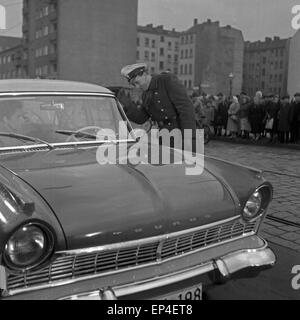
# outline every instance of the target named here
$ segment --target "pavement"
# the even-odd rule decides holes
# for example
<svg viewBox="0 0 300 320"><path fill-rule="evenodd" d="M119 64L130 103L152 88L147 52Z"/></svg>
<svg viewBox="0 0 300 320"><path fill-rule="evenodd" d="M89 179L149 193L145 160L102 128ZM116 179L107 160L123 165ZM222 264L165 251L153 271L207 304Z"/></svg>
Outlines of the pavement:
<svg viewBox="0 0 300 320"><path fill-rule="evenodd" d="M264 176L272 183L274 190L273 200L268 210L268 214L261 228L260 233L267 241L273 243L300 253L300 149L294 147L290 148L279 147L260 144L242 144L227 139L225 140L211 140L205 147L205 154L211 156L253 167L264 171Z"/></svg>

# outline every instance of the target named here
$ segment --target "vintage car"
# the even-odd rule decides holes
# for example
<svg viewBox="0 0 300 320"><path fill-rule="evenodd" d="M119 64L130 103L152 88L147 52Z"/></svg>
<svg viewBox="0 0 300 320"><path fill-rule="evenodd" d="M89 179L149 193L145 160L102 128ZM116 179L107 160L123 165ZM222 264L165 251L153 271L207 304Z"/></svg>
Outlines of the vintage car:
<svg viewBox="0 0 300 320"><path fill-rule="evenodd" d="M139 141L126 117L121 105L111 91L96 85L69 81L29 80L0 80L0 299L59 299L63 300L90 299L100 300L127 299L166 299L199 300L206 296L210 289L235 277L252 277L261 271L274 265L276 258L266 241L257 235L272 197L272 186L262 177L262 172L213 158L205 157L204 170L200 175L186 175L185 163L155 164L148 163L114 162L100 163L98 155L100 149L109 145L131 147ZM119 121L126 123L126 138L119 136ZM104 130L105 135L99 135Z"/></svg>

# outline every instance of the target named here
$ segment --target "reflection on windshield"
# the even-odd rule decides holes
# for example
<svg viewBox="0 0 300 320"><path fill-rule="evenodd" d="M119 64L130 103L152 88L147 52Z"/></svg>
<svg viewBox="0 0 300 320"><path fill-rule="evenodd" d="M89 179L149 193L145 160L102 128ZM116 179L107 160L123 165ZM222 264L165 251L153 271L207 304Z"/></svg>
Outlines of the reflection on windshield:
<svg viewBox="0 0 300 320"><path fill-rule="evenodd" d="M46 141L49 143L57 143L77 141L84 141L95 140L98 130L104 130L113 131L118 137L119 122L124 121L117 107L117 104L114 98L108 97L60 96L42 96L0 99L0 132L8 132L28 136ZM24 144L24 141L16 139L8 135L2 135L0 138L0 147L18 146ZM66 136L61 132L82 132L87 134L77 134Z"/></svg>

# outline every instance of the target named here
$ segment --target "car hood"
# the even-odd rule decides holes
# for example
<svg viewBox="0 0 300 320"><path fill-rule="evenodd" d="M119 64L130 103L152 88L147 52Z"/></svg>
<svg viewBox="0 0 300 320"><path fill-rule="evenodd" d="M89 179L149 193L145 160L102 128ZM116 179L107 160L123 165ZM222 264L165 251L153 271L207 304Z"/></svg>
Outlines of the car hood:
<svg viewBox="0 0 300 320"><path fill-rule="evenodd" d="M53 210L64 231L68 249L75 249L132 240L164 234L211 223L237 215L237 203L233 200L234 196L220 179L206 169L199 175L186 175L185 164L154 165L146 164L133 165L129 164L98 164L96 157L97 148L88 149L53 150L48 152L29 152L10 155L1 155L0 160L2 165L17 175L37 191Z"/></svg>

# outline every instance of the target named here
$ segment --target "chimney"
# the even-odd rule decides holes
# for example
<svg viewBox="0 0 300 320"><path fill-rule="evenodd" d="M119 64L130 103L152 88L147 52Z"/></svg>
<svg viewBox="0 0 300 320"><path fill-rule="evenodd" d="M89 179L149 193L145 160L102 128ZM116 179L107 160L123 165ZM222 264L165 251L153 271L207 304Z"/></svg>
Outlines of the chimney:
<svg viewBox="0 0 300 320"><path fill-rule="evenodd" d="M226 28L231 29L231 25L227 25Z"/></svg>
<svg viewBox="0 0 300 320"><path fill-rule="evenodd" d="M198 19L195 18L194 21L194 26L198 24Z"/></svg>
<svg viewBox="0 0 300 320"><path fill-rule="evenodd" d="M207 23L211 24L209 23L211 23L211 19L207 19Z"/></svg>
<svg viewBox="0 0 300 320"><path fill-rule="evenodd" d="M163 25L159 25L158 24L157 29L162 30L163 30L164 25L163 27Z"/></svg>
<svg viewBox="0 0 300 320"><path fill-rule="evenodd" d="M272 41L272 38L268 37L267 38L266 36L265 41L268 42Z"/></svg>
<svg viewBox="0 0 300 320"><path fill-rule="evenodd" d="M274 36L274 40L280 40L280 37L276 36Z"/></svg>
<svg viewBox="0 0 300 320"><path fill-rule="evenodd" d="M153 28L153 24L147 24L146 27L148 27Z"/></svg>

